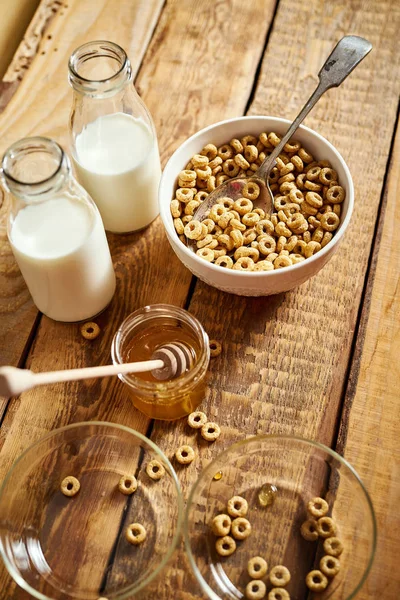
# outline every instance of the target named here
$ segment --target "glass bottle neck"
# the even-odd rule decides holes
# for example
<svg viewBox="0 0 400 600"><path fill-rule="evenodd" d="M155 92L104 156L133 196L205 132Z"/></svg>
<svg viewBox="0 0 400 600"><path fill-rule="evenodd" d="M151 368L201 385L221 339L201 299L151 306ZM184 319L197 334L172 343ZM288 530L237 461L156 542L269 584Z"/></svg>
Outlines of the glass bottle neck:
<svg viewBox="0 0 400 600"><path fill-rule="evenodd" d="M69 81L75 92L97 98L102 98L112 96L120 91L128 84L132 82L132 70L130 62L124 50L115 43L107 41L93 41L85 44L76 49L71 56L69 62Z"/></svg>
<svg viewBox="0 0 400 600"><path fill-rule="evenodd" d="M27 203L39 202L64 188L71 177L71 169L69 159L60 146L53 140L43 137L33 137L22 139L10 146L5 153L2 161L1 176L6 188L16 197Z"/></svg>

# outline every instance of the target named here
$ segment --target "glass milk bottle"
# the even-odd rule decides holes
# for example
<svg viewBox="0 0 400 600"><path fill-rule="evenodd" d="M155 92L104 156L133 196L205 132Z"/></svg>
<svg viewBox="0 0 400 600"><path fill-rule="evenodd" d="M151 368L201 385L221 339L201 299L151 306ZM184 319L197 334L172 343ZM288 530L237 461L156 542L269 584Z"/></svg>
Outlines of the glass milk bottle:
<svg viewBox="0 0 400 600"><path fill-rule="evenodd" d="M69 61L69 81L74 91L70 125L72 155L79 180L97 204L106 230L117 233L137 231L149 225L158 216L158 188L161 171L157 140L151 116L133 86L131 64L124 50L116 44L106 41L93 41L85 44L75 50Z"/></svg>
<svg viewBox="0 0 400 600"><path fill-rule="evenodd" d="M4 186L12 195L12 203L8 221L8 237L17 262L37 308L53 320L69 322L85 320L98 314L110 303L115 290L115 276L103 224L98 209L86 192L73 178L68 157L57 143L44 137L32 137L15 142L5 153L2 163L2 178Z"/></svg>

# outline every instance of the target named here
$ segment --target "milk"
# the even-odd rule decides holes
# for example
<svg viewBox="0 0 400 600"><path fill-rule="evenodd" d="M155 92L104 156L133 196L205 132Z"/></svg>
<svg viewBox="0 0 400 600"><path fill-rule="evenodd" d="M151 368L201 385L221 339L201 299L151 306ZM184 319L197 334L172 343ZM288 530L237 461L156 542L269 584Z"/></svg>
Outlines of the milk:
<svg viewBox="0 0 400 600"><path fill-rule="evenodd" d="M14 254L37 308L49 317L58 321L80 321L94 316L103 310L109 303L115 291L115 278L109 250L100 214L94 206L89 206L72 195L65 192L50 200L29 204L20 210L10 225L9 236Z"/></svg>
<svg viewBox="0 0 400 600"><path fill-rule="evenodd" d="M123 113L119 112L113 114L102 116L87 125L75 139L75 151L74 162L79 180L96 203L100 211L106 230L118 233L134 231L146 227L158 214L158 188L161 172L157 143L149 128L142 120Z"/></svg>

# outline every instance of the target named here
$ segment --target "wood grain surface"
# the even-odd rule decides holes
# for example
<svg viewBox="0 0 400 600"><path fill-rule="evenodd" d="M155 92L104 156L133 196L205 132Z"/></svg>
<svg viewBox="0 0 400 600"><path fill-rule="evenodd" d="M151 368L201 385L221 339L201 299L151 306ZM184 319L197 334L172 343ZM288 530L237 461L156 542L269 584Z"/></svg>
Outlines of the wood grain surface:
<svg viewBox="0 0 400 600"><path fill-rule="evenodd" d="M93 342L82 341L77 325L57 324L44 317L39 321L3 236L0 260L0 349L6 363L25 364L34 370L50 370L110 362L110 343L116 327L129 312L145 304L160 301L189 306L213 338L223 341L223 354L211 363L207 398L203 405L209 416L221 424L223 433L219 441L211 446L189 431L184 422L155 424L150 436L170 456L184 442L192 444L198 453L197 463L178 471L185 497L202 468L229 443L256 433L293 433L335 445L352 348L372 244L397 110L400 70L397 55L397 32L400 25L400 6L393 0L310 1L307 5L281 0L274 16L274 1L174 2L139 1L117 5L111 1L79 0L65 4L41 2L55 16L39 34L40 42L18 87L11 82L19 78L9 70L7 95L14 94L0 117L1 151L17 138L40 132L65 144L70 95L65 78L68 55L81 43L96 38L116 39L128 52L138 74L136 84L155 120L163 162L188 135L213 121L242 114L250 104L249 113L294 117L317 82L316 74L336 41L346 33L360 34L371 41L375 50L338 90L329 91L305 122L330 140L343 155L354 178L357 206L340 251L316 277L293 292L273 297L252 299L230 296L198 282L191 298L190 277L169 248L159 219L142 234L108 237L118 278L118 292L110 308L98 319L103 334ZM398 475L396 467L395 384L386 379L385 358L394 362L398 335L394 325L397 306L398 253L395 224L400 219L395 205L398 180L392 166L378 266L371 303L363 315L364 330L372 322L370 335L365 336L365 356L360 338L361 371L357 392L344 414L343 433L349 422L346 455L369 481L382 528L395 531L395 508L398 504ZM35 389L8 403L0 432L0 471L2 477L22 450L49 430L70 422L99 419L119 422L150 433L148 420L133 408L119 381L106 380ZM187 600L201 597L182 551L142 598L180 598ZM383 594L390 600L397 600L392 557L396 555L396 538L388 534L388 543L381 543L377 563L361 598L368 600ZM11 600L29 598L11 582L3 566L0 570L0 599ZM392 165L399 165L398 139ZM378 350L380 360L375 370L370 368ZM273 28L264 50L264 42L273 18ZM381 460L386 460L385 470L379 470ZM20 336L14 335L17 322ZM380 454L373 454L380 443Z"/></svg>

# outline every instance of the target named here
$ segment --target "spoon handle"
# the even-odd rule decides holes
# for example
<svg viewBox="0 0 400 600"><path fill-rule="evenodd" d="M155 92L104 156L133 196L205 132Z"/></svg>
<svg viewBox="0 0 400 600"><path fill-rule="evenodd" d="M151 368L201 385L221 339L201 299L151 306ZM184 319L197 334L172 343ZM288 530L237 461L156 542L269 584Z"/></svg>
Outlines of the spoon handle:
<svg viewBox="0 0 400 600"><path fill-rule="evenodd" d="M351 35L342 38L337 44L318 74L319 78L319 84L281 140L270 155L266 158L257 171L257 176L266 180L269 173L275 163L276 159L281 152L284 146L289 140L310 111L323 94L329 89L333 87L338 87L345 79L372 49L372 44L364 38Z"/></svg>

